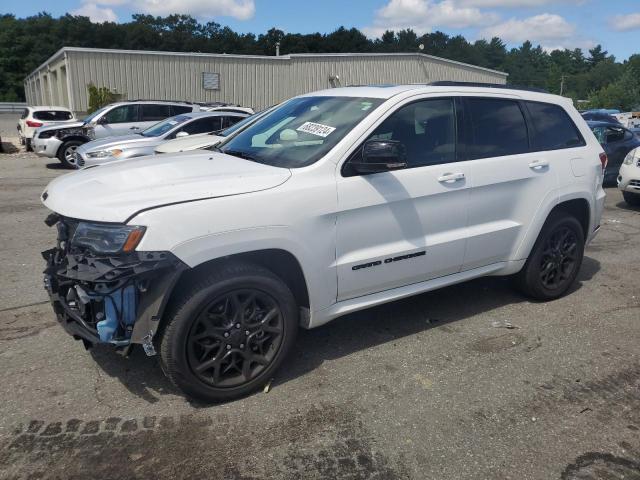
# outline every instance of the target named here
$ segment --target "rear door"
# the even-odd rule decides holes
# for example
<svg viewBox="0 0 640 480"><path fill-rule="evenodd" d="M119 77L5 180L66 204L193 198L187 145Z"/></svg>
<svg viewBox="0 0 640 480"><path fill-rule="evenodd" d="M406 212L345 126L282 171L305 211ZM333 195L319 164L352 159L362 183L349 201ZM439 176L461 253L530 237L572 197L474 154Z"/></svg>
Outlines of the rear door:
<svg viewBox="0 0 640 480"><path fill-rule="evenodd" d="M361 145L347 161L337 178L338 202L336 253L339 301L456 273L460 270L465 250L467 213L469 198L468 162L458 162L456 133L462 120L455 98L425 98L402 106L389 115L366 139L395 140L404 144L407 151L408 169L365 175L361 175L349 169L349 161L358 161Z"/></svg>
<svg viewBox="0 0 640 480"><path fill-rule="evenodd" d="M166 104L139 104L139 120L130 126L135 130L141 131L163 120L172 116L172 110L170 105Z"/></svg>
<svg viewBox="0 0 640 480"><path fill-rule="evenodd" d="M469 236L462 269L467 270L508 260L520 260L514 257L526 230L536 217L541 205L558 195L559 171L571 175L571 164L575 157L576 165L580 164L579 157L584 141L566 112L559 106L545 103L520 101L514 98L482 98L466 97L464 101L467 121L466 130L466 152L469 159L473 161L472 172L474 183L470 196L469 213Z"/></svg>

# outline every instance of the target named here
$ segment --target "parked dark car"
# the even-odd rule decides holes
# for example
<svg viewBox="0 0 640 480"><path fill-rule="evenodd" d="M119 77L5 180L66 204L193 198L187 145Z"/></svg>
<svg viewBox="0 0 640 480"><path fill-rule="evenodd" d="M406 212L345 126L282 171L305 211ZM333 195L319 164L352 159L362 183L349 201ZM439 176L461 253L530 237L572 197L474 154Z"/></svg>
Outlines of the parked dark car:
<svg viewBox="0 0 640 480"><path fill-rule="evenodd" d="M608 164L605 171L604 182L605 185L611 185L615 183L619 170L627 154L632 150L640 146L640 138L630 130L622 126L618 123L589 121L588 124L603 147L608 158Z"/></svg>
<svg viewBox="0 0 640 480"><path fill-rule="evenodd" d="M597 111L587 111L581 113L582 117L587 121L598 121L617 124L619 125L620 123L617 118L610 114L605 112Z"/></svg>

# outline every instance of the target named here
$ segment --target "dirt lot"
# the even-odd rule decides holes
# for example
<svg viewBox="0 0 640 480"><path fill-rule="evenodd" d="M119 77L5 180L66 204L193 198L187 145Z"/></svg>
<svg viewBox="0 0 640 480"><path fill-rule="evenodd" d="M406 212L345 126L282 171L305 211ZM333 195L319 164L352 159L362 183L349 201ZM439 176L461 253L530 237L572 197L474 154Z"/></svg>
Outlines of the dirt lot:
<svg viewBox="0 0 640 480"><path fill-rule="evenodd" d="M487 278L351 315L316 330L302 333L296 350L275 380L270 392L215 407L189 402L168 384L154 361L138 351L126 359L103 347L87 352L57 326L41 285L42 260L39 252L54 243L54 233L41 222L47 213L37 198L48 180L64 172L29 154L0 155L0 273L0 478L299 478L530 479L640 479L640 211L625 207L617 190L609 190L602 232L587 252L577 287L567 297L547 304L531 303L513 291L507 279ZM515 329L495 327L509 321Z"/></svg>

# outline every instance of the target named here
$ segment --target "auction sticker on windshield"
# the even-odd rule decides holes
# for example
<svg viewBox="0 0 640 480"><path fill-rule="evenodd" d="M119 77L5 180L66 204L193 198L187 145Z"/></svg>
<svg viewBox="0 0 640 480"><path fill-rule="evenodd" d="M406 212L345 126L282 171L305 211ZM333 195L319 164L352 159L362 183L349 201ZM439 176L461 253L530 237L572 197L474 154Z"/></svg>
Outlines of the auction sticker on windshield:
<svg viewBox="0 0 640 480"><path fill-rule="evenodd" d="M334 131L336 127L333 127L317 123L310 122L306 122L296 129L298 131L311 134L317 136L326 137Z"/></svg>

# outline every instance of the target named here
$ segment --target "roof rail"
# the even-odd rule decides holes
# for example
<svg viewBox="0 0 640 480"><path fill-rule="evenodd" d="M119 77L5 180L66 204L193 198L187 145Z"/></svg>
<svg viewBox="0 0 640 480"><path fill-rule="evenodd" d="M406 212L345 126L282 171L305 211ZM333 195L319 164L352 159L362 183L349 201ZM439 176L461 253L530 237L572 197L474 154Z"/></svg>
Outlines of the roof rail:
<svg viewBox="0 0 640 480"><path fill-rule="evenodd" d="M190 101L180 100L155 99L123 99L113 103L139 102L156 102L173 103L180 104L199 105L199 103Z"/></svg>
<svg viewBox="0 0 640 480"><path fill-rule="evenodd" d="M530 87L514 85L496 84L491 83L471 82L445 81L437 81L427 84L430 86L452 86L475 87L489 88L504 89L519 90L535 92L540 93L551 93L546 90L541 88L534 87Z"/></svg>

